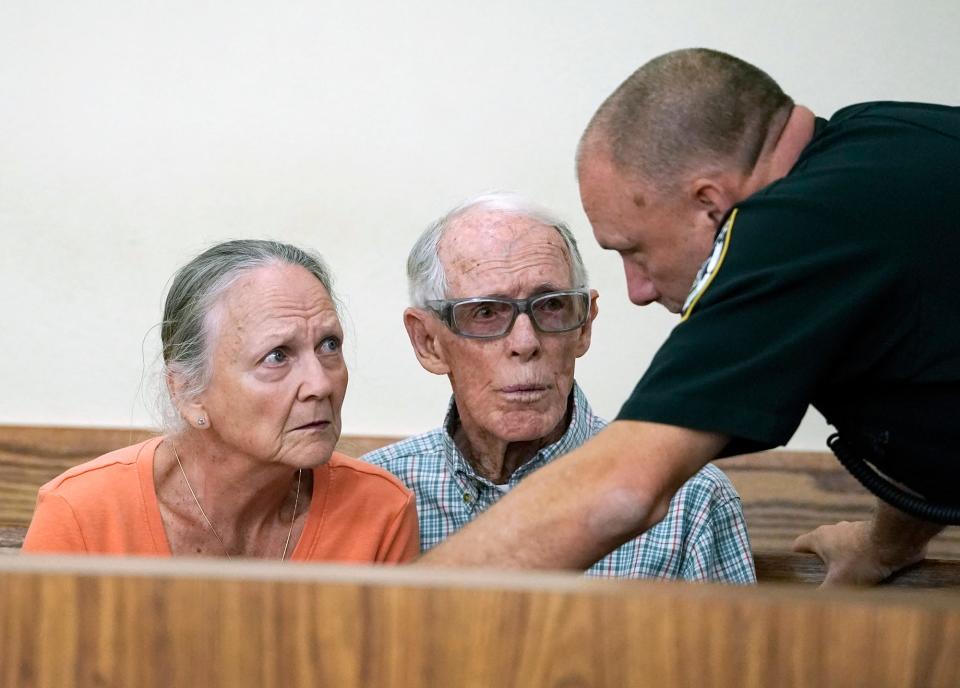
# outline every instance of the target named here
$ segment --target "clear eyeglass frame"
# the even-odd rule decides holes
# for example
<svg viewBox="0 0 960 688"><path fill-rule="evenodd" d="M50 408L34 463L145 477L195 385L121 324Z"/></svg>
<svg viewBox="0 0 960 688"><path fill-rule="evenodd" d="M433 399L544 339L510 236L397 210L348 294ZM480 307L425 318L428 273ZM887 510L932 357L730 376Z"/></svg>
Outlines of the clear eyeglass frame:
<svg viewBox="0 0 960 688"><path fill-rule="evenodd" d="M526 314L537 331L552 334L575 330L585 325L589 318L590 308L590 296L588 288L581 288L540 293L524 299L512 299L501 297L472 297L448 300L431 300L426 302L426 306L438 316L452 332L463 337L477 339L494 339L509 335L519 315ZM485 303L505 305L512 307L512 315L501 331L484 334L471 333L463 330L457 321L456 314L457 308L465 305ZM538 319L536 305L552 298L569 297L576 297L580 303L580 316L577 321L558 328L545 327Z"/></svg>

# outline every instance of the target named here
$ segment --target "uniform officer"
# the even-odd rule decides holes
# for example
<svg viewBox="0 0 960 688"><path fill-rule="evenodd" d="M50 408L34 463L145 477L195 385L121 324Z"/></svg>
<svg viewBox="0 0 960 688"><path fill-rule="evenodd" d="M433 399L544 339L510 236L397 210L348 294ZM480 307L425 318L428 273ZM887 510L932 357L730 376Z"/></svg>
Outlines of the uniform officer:
<svg viewBox="0 0 960 688"><path fill-rule="evenodd" d="M581 449L541 471L464 531L425 557L425 563L581 568L661 519L672 494L689 476L715 457L785 444L812 403L839 432L830 445L860 480L882 498L871 521L823 527L798 539L795 547L817 552L828 565L827 582L876 582L924 556L927 542L948 522L957 522L955 487L960 471L952 453L960 444L960 278L960 227L956 208L960 192L960 108L902 103L868 103L845 108L826 121L793 102L763 71L724 53L694 48L661 55L636 71L602 104L584 133L577 156L581 198L599 244L622 255L631 301L642 306L656 301L682 317L613 423ZM574 491L576 499L555 499Z"/></svg>

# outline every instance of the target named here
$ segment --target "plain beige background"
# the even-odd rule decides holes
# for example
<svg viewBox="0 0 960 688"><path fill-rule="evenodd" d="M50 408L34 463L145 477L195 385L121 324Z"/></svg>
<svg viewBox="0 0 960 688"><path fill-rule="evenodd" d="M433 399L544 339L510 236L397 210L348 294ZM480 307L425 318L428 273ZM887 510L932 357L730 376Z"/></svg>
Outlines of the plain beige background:
<svg viewBox="0 0 960 688"><path fill-rule="evenodd" d="M676 320L657 306L639 310L627 301L618 257L598 250L580 208L573 171L574 144L600 101L640 63L668 49L701 45L733 52L764 67L795 99L825 116L847 104L872 98L960 103L960 4L953 0L852 2L531 1L445 2L172 2L5 0L0 6L0 270L0 422L33 424L150 425L161 305L166 283L175 269L211 242L233 237L272 237L321 250L333 268L345 306L351 381L344 413L344 432L398 434L420 432L438 424L447 404L448 383L419 369L400 323L406 296L403 266L409 246L425 224L462 198L486 189L515 189L556 210L573 224L601 301L592 351L580 362L578 378L601 415L613 416ZM827 430L815 416L806 421L791 446L822 449Z"/></svg>

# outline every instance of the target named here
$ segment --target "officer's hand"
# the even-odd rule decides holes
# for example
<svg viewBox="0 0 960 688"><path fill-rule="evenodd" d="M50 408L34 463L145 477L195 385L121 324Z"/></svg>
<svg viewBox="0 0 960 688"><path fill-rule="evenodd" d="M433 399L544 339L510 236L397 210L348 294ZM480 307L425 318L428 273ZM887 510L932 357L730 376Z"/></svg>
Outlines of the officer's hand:
<svg viewBox="0 0 960 688"><path fill-rule="evenodd" d="M902 568L925 558L926 547L913 548L908 552L882 551L873 534L874 521L843 522L832 525L822 526L797 538L793 544L794 551L815 553L828 568L823 585L876 585Z"/></svg>

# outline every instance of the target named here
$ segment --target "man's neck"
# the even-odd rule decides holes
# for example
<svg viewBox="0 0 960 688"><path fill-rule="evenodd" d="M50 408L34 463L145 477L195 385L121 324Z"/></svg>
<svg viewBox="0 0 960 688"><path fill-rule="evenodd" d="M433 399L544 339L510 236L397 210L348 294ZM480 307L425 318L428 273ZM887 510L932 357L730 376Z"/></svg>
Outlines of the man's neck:
<svg viewBox="0 0 960 688"><path fill-rule="evenodd" d="M749 176L745 179L742 195L745 198L787 175L796 163L804 149L812 140L815 129L815 117L812 111L801 104L793 107L782 128L773 128L770 133L757 162Z"/></svg>
<svg viewBox="0 0 960 688"><path fill-rule="evenodd" d="M515 471L534 458L541 449L560 440L572 421L573 403L571 398L566 412L554 430L543 437L525 441L510 441L504 440L481 428L475 428L469 423L463 423L459 416L454 417L449 430L457 447L478 474L496 484L506 484Z"/></svg>

